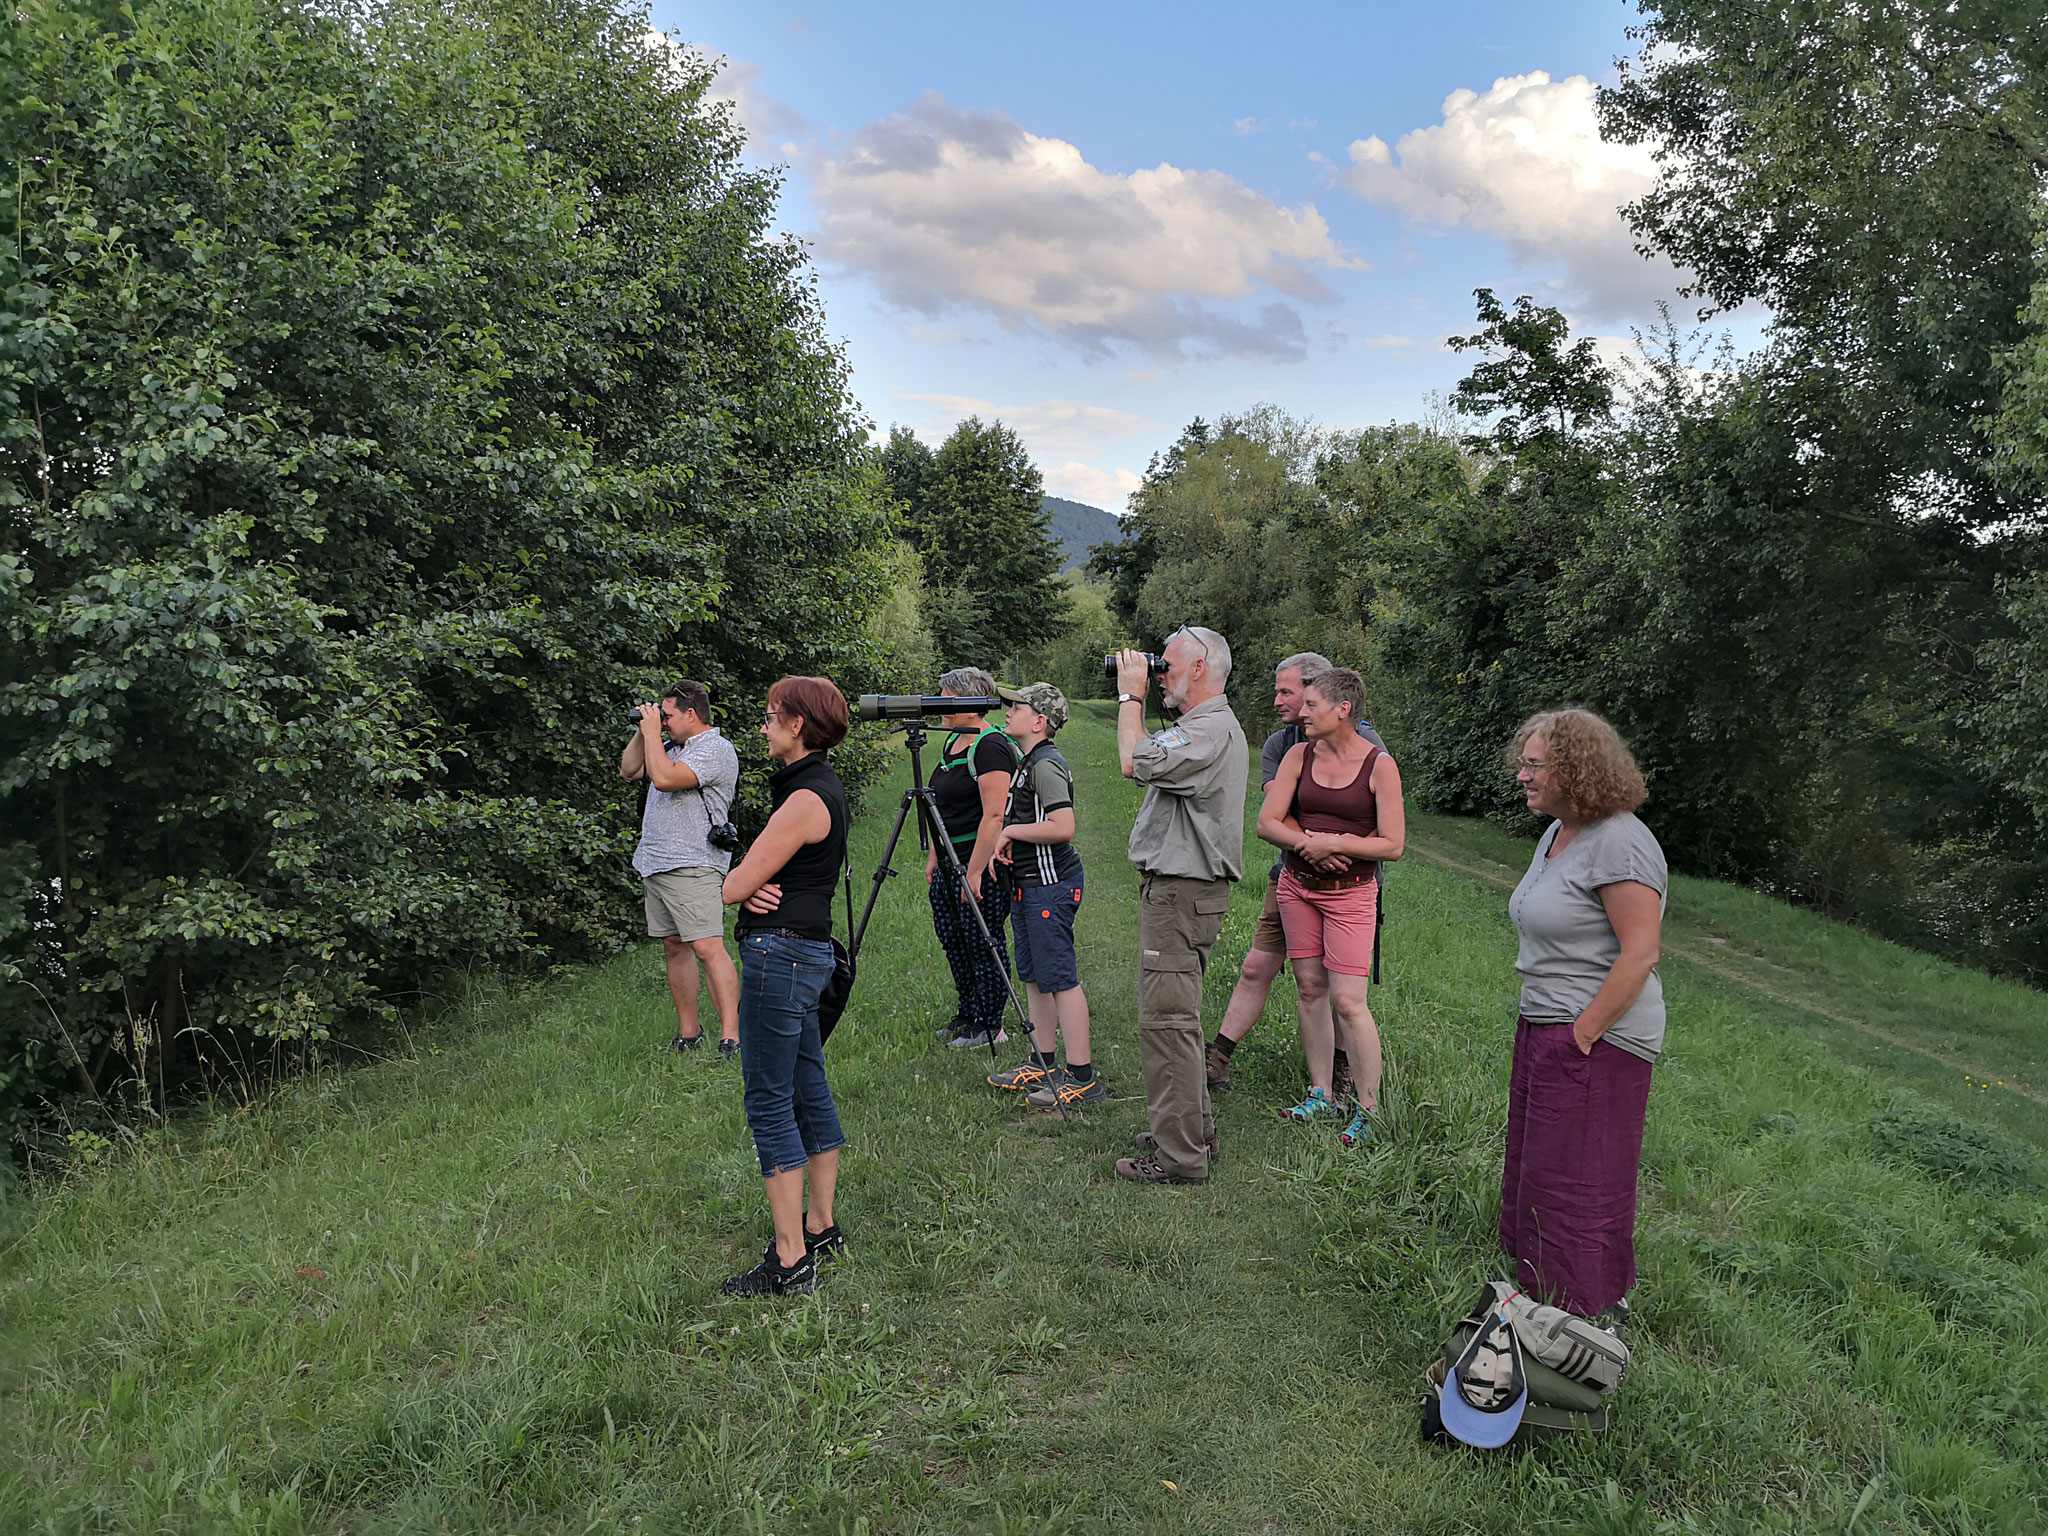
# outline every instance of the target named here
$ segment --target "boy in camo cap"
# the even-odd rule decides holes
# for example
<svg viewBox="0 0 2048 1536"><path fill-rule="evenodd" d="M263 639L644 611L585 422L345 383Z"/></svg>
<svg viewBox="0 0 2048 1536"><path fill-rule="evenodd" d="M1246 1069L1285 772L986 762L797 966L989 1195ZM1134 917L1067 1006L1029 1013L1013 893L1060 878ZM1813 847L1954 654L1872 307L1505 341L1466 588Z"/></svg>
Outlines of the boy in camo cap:
<svg viewBox="0 0 2048 1536"><path fill-rule="evenodd" d="M1074 845L1073 774L1051 739L1068 720L1068 706L1060 690L1047 681L997 691L1009 704L1004 727L1024 757L1015 774L994 857L1008 872L1018 977L1025 982L1032 1028L1032 1050L1022 1065L989 1077L992 1086L1027 1093L1027 1102L1040 1110L1081 1107L1106 1101L1107 1089L1092 1067L1088 1006L1078 978L1073 932L1083 893L1083 866ZM1055 1029L1065 1042L1066 1068L1057 1066Z"/></svg>

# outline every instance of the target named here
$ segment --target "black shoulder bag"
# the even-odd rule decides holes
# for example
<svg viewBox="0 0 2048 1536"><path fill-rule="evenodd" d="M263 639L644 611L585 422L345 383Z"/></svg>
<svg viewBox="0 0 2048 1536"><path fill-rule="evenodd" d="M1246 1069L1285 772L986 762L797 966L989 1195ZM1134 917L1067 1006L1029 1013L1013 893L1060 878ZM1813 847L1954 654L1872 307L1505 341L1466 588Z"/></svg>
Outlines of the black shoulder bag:
<svg viewBox="0 0 2048 1536"><path fill-rule="evenodd" d="M834 970L818 1000L818 1011L821 1046L830 1037L850 999L856 978L856 963L854 955L836 936L830 940L834 953ZM849 939L853 933L853 904L850 854L844 866Z"/></svg>

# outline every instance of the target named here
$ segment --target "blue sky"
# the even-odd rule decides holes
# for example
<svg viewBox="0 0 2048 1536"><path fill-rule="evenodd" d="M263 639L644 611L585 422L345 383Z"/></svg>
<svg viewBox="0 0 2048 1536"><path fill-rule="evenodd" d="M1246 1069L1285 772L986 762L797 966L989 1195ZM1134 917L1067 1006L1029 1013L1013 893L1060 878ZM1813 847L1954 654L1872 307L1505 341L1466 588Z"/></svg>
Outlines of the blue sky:
<svg viewBox="0 0 2048 1536"><path fill-rule="evenodd" d="M1600 143L1592 124L1592 86L1611 81L1634 10L1601 0L1525 5L1038 5L1023 12L934 4L778 4L768 0L655 0L653 22L693 49L728 60L720 85L749 131L753 158L788 166L782 224L813 242L829 327L848 347L855 391L880 429L901 421L934 441L967 412L999 416L1020 430L1054 491L1116 510L1146 462L1197 414L1213 418L1265 399L1334 427L1417 417L1465 371L1443 339L1471 327L1475 286L1561 304L1582 333L1622 339L1676 289L1676 274L1637 255L1614 207L1649 184L1645 151Z"/></svg>

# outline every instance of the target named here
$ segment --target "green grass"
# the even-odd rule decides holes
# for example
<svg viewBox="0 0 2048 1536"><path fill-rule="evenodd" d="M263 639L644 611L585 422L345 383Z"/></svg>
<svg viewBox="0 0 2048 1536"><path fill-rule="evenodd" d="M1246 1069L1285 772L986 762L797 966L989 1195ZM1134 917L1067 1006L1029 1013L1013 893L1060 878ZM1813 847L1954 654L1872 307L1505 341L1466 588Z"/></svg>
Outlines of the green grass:
<svg viewBox="0 0 2048 1536"><path fill-rule="evenodd" d="M1285 982L1218 1105L1227 1159L1206 1189L1132 1189L1108 1172L1144 1120L1134 1024L1135 884L1121 851L1137 792L1116 778L1105 723L1084 713L1061 741L1079 769L1088 888L1082 963L1115 1102L1070 1124L1027 1115L980 1083L988 1059L933 1046L951 1000L914 871L887 888L831 1068L850 1136L840 1207L856 1253L809 1301L774 1306L720 1299L716 1282L758 1254L766 1219L731 1066L661 1054L672 1018L654 950L478 1006L412 1060L313 1075L243 1113L197 1118L8 1200L0 1286L0 1532L1104 1531L2040 1531L2048 1502L2048 1221L2041 1204L2046 1001L1727 887L1679 881L1671 917L1670 1052L1656 1074L1644 1162L1638 1357L1608 1435L1487 1457L1418 1443L1419 1368L1480 1282L1502 1270L1491 1241L1515 985L1503 894L1529 850L1489 828L1418 817L1417 852L1389 878L1388 981L1375 995L1391 1064L1381 1138L1360 1154L1271 1113L1300 1087ZM1208 983L1217 1017L1257 914L1258 883L1240 890ZM861 826L856 857L870 870L895 807L877 801Z"/></svg>

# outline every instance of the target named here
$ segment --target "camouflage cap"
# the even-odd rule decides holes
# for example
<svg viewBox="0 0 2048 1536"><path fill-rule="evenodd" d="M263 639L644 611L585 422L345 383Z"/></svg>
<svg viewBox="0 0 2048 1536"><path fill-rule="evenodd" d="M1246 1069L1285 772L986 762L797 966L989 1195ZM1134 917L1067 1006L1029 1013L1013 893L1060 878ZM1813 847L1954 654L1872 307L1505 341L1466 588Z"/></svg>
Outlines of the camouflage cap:
<svg viewBox="0 0 2048 1536"><path fill-rule="evenodd" d="M1045 717L1049 730L1056 731L1064 727L1069 717L1068 705L1061 690L1049 682L1028 683L1020 688L1005 686L998 687L998 695L1005 701L1024 704Z"/></svg>

